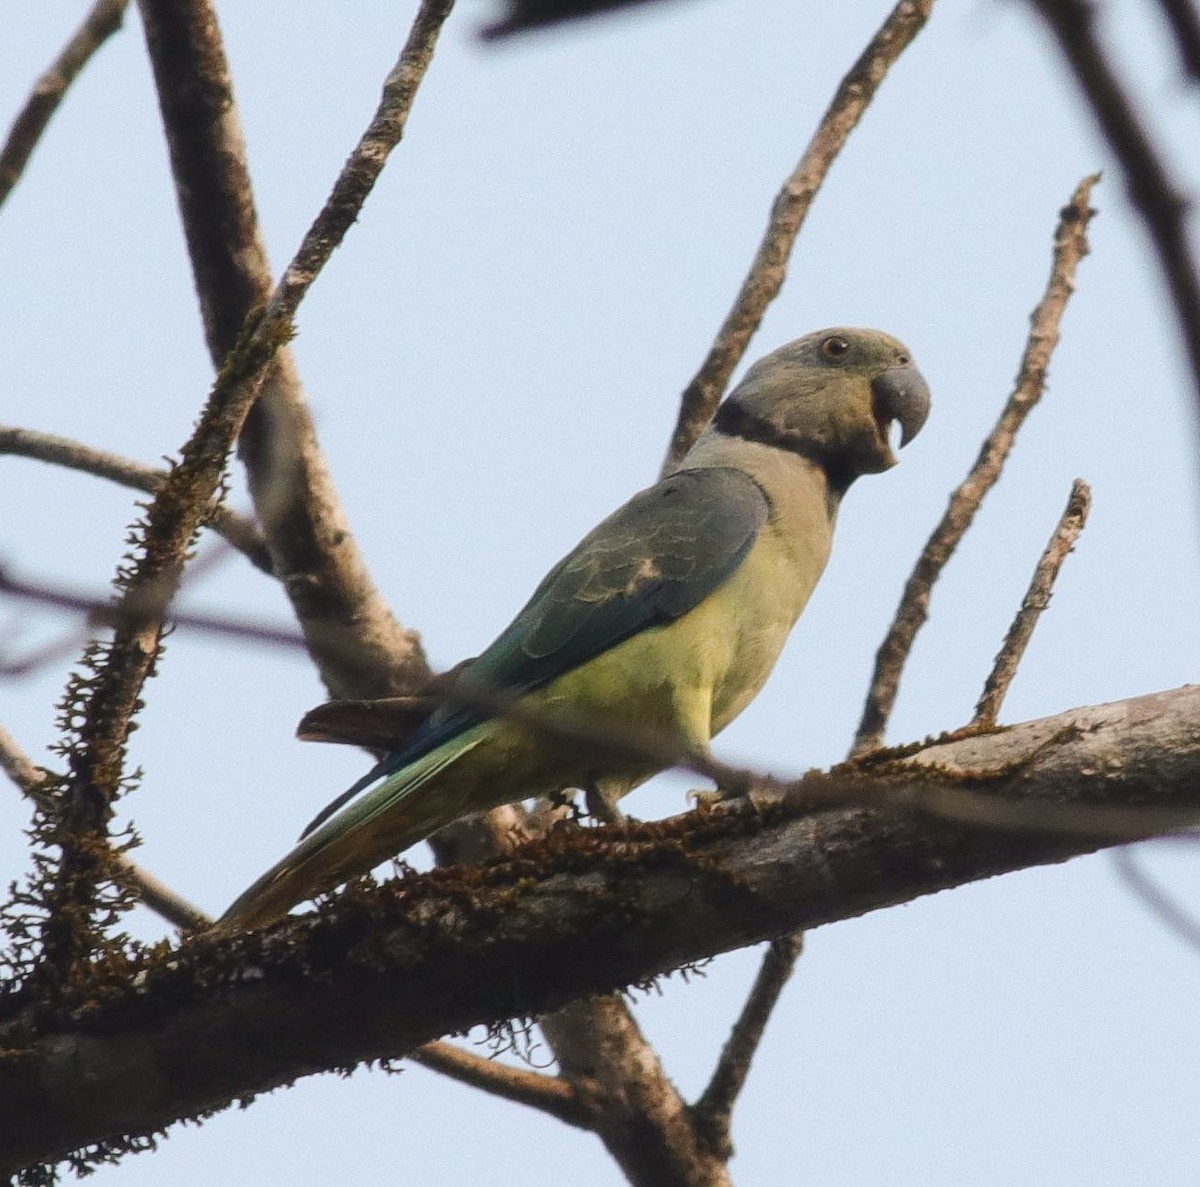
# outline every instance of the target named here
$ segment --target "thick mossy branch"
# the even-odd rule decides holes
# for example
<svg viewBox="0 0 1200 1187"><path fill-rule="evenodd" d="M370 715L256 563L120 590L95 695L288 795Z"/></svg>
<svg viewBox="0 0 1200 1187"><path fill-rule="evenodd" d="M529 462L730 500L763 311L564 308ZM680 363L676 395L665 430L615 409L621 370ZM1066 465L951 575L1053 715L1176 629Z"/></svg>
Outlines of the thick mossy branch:
<svg viewBox="0 0 1200 1187"><path fill-rule="evenodd" d="M116 625L108 642L90 647L67 687L63 702L64 750L68 772L60 793L54 795L54 813L41 826L42 840L61 851L57 872L45 887L44 977L47 990L55 994L76 978L81 963L103 947L103 921L97 914L101 884L113 878L106 837L113 804L125 781L125 752L144 686L160 658L164 612L178 590L192 542L217 503L225 467L245 417L260 388L264 369L278 345L290 335L290 322L277 321L248 336L223 367L194 432L130 536L131 549L117 571Z"/></svg>
<svg viewBox="0 0 1200 1187"><path fill-rule="evenodd" d="M1029 822L1010 816L1007 830L952 823L897 809L836 808L814 814L804 780L767 808L737 806L617 829L562 830L488 866L444 869L338 895L322 912L233 938L204 937L93 967L91 993L68 1022L42 1019L19 992L0 1005L0 1168L50 1161L91 1142L141 1135L312 1073L405 1054L432 1038L513 1017L542 1015L584 995L636 983L721 951L849 917L988 876L1089 852L1115 839L1033 828L1040 810L1071 808L1085 824L1090 809L1172 810L1180 821L1200 817L1200 688L1185 688L918 748L863 775L825 776L824 793L840 782L848 794L950 788L960 794L986 784L976 802L1031 806Z"/></svg>

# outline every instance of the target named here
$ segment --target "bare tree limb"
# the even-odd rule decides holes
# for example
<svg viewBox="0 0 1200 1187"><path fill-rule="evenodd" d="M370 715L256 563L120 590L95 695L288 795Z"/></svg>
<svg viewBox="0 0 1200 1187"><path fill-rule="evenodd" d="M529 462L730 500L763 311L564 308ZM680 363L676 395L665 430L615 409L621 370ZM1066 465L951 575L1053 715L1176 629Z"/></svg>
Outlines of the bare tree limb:
<svg viewBox="0 0 1200 1187"><path fill-rule="evenodd" d="M1191 369L1197 411L1200 411L1200 278L1194 249L1188 231L1188 205L1147 131L1126 88L1122 84L1095 32L1095 6L1088 0L1031 0L1032 6L1046 20L1120 166L1130 200L1141 217L1155 249L1175 311Z"/></svg>
<svg viewBox="0 0 1200 1187"><path fill-rule="evenodd" d="M281 350L269 374L262 397L245 422L238 447L273 561L326 684L335 697L370 697L405 691L428 678L428 666L416 635L400 628L373 582L351 532L324 459L291 352ZM271 272L256 215L245 146L217 18L209 0L139 0L210 354L217 363L226 355L250 312L267 301L272 289ZM400 137L451 0L423 3L404 48L386 83L381 104L338 181L307 242L285 274L280 294L309 274L325 242L340 240Z"/></svg>
<svg viewBox="0 0 1200 1187"><path fill-rule="evenodd" d="M0 564L0 594L51 607L83 613L91 626L132 627L160 617L173 627L296 650L305 650L305 637L293 629L276 627L271 625L165 609L153 598L145 604L130 604L127 600L117 604L109 600L70 591L60 586L19 580ZM0 667L0 673L9 674L6 667Z"/></svg>
<svg viewBox="0 0 1200 1187"><path fill-rule="evenodd" d="M480 31L481 40L499 40L513 35L565 22L602 15L621 8L652 2L657 0L507 0L504 13L499 19L484 26Z"/></svg>
<svg viewBox="0 0 1200 1187"><path fill-rule="evenodd" d="M58 435L0 424L0 453L37 460L111 480L123 486L149 493L156 493L166 476L166 471ZM271 559L261 535L251 520L221 506L216 509L207 526L223 537L263 572L272 574Z"/></svg>
<svg viewBox="0 0 1200 1187"><path fill-rule="evenodd" d="M113 854L119 877L129 884L150 909L172 924L186 930L199 930L209 925L212 919L123 854ZM31 800L40 804L45 811L54 812L54 807L44 794L43 785L47 780L47 773L35 765L4 726L0 723L0 767L15 785Z"/></svg>
<svg viewBox="0 0 1200 1187"><path fill-rule="evenodd" d="M576 1084L562 1078L513 1067L483 1058L447 1042L435 1041L417 1048L408 1056L412 1061L467 1085L512 1102L534 1108L570 1125L586 1129L592 1128L592 1110Z"/></svg>
<svg viewBox="0 0 1200 1187"><path fill-rule="evenodd" d="M1040 616L1049 603L1054 583L1066 557L1072 550L1086 523L1091 504L1090 486L1078 478L1074 483L1066 506L1057 526L1040 558L1021 606L996 657L970 726L988 728L995 726L1001 705L1031 638Z"/></svg>
<svg viewBox="0 0 1200 1187"><path fill-rule="evenodd" d="M1055 236L1052 267L1045 293L1031 316L1031 329L1013 390L994 428L985 440L972 470L950 497L949 506L927 542L905 586L892 624L877 653L872 680L851 753L862 754L879 747L898 692L900 677L915 638L927 618L932 587L973 520L981 502L998 479L1021 425L1042 396L1049 360L1059 337L1059 324L1073 288L1078 262L1088 253L1087 228L1093 212L1088 204L1099 175L1083 179L1062 211Z"/></svg>
<svg viewBox="0 0 1200 1187"><path fill-rule="evenodd" d="M1104 846L1104 838L954 825L883 808L813 813L800 802L770 808L695 812L653 824L558 832L489 867L431 872L339 895L320 912L235 938L199 936L170 951L152 950L117 983L110 980L84 1016L49 1015L18 994L0 1001L0 1117L0 1169L51 1159L116 1134L151 1133L173 1121L314 1072L376 1058L397 1058L438 1036L480 1024L550 1012L584 995L638 982L697 959L802 928L811 928L1001 872L1054 862ZM1034 805L1150 808L1200 816L1200 688L1192 687L1090 708L915 750L891 768L876 787L978 786L968 772L990 772L993 792Z"/></svg>
<svg viewBox="0 0 1200 1187"><path fill-rule="evenodd" d="M46 778L45 772L36 766L4 726L0 723L0 767L8 777L26 796L37 799L39 786Z"/></svg>
<svg viewBox="0 0 1200 1187"><path fill-rule="evenodd" d="M122 855L118 855L118 876L126 881L146 907L174 926L184 931L200 931L211 925L212 918L143 867L134 863Z"/></svg>
<svg viewBox="0 0 1200 1187"><path fill-rule="evenodd" d="M1200 954L1200 921L1190 915L1144 872L1137 861L1136 852L1131 846L1125 846L1112 851L1111 856L1119 876L1129 890L1173 933L1196 952ZM1194 834L1185 839L1193 842L1199 838ZM1169 838L1176 842L1182 838Z"/></svg>
<svg viewBox="0 0 1200 1187"><path fill-rule="evenodd" d="M793 931L770 942L750 993L723 1049L712 1078L692 1109L694 1121L710 1147L727 1161L734 1153L730 1134L733 1108L746 1080L752 1060L764 1035L767 1022L792 972L803 947L803 931Z"/></svg>
<svg viewBox="0 0 1200 1187"><path fill-rule="evenodd" d="M934 0L900 0L842 81L800 161L775 198L767 228L745 280L705 360L682 394L680 411L663 466L664 475L678 463L710 419L735 367L743 356L767 308L783 286L790 253L810 207L832 163L861 118L891 66L926 24Z"/></svg>
<svg viewBox="0 0 1200 1187"><path fill-rule="evenodd" d="M1195 82L1200 82L1200 13L1192 0L1159 0L1159 5L1175 40L1181 61L1188 76Z"/></svg>
<svg viewBox="0 0 1200 1187"><path fill-rule="evenodd" d="M626 1003L615 993L582 998L539 1019L541 1028L555 1050L562 1075L572 1084L590 1086L597 1100L592 1126L632 1187L732 1187L725 1158L704 1141L687 1105L667 1075L656 1052L646 1040Z"/></svg>
<svg viewBox="0 0 1200 1187"><path fill-rule="evenodd" d="M0 154L0 206L5 201L21 177L33 151L71 84L101 45L121 27L128 0L97 0L83 22L52 65L37 81L29 98L13 124Z"/></svg>

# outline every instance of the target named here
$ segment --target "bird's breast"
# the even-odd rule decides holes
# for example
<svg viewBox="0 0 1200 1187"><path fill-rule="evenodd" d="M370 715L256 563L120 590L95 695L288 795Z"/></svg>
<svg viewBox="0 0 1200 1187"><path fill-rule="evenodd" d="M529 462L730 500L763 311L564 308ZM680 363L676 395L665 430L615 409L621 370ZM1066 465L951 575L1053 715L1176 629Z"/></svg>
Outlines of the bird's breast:
<svg viewBox="0 0 1200 1187"><path fill-rule="evenodd" d="M828 557L832 530L822 492L819 498L773 499L773 513L739 568L703 601L675 620L643 630L560 677L529 700L595 712L616 725L624 723L648 730L669 732L700 748L747 706L767 680L795 622L813 590Z"/></svg>
<svg viewBox="0 0 1200 1187"><path fill-rule="evenodd" d="M702 645L712 663L712 734L716 734L738 715L758 693L769 676L798 617L810 597L828 556L828 534L818 533L798 542L773 522L767 525L739 571L708 600L714 604L697 608L709 611L697 625L707 638Z"/></svg>

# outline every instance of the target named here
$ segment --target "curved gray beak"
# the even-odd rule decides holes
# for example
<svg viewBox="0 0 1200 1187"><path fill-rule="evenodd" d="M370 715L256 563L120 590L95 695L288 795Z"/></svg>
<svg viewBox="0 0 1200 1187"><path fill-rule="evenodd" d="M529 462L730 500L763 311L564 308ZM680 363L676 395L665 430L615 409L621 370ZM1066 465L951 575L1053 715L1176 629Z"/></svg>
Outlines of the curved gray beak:
<svg viewBox="0 0 1200 1187"><path fill-rule="evenodd" d="M872 380L873 412L883 438L887 441L887 431L892 421L899 423L901 430L900 447L906 446L917 434L927 419L931 401L929 389L921 373L914 365L891 367Z"/></svg>

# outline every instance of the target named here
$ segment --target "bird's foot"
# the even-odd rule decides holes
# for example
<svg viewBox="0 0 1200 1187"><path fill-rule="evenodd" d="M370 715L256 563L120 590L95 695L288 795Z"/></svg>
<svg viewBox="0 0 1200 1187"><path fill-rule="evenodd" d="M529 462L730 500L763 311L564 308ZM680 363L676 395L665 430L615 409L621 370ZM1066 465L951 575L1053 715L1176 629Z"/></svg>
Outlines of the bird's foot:
<svg viewBox="0 0 1200 1187"><path fill-rule="evenodd" d="M629 819L618 806L619 796L609 793L597 786L593 785L583 789L587 814L593 821L607 825L619 825L628 823Z"/></svg>
<svg viewBox="0 0 1200 1187"><path fill-rule="evenodd" d="M708 810L726 802L745 798L747 794L747 788L741 786L729 788L718 786L712 789L691 789L686 794L686 798L697 810Z"/></svg>
<svg viewBox="0 0 1200 1187"><path fill-rule="evenodd" d="M582 824L587 814L580 806L576 798L575 789L564 788L543 796L543 801L572 824L577 825Z"/></svg>
<svg viewBox="0 0 1200 1187"><path fill-rule="evenodd" d="M702 811L708 810L722 803L732 797L719 787L714 789L704 789L694 788L686 792L685 797L688 803L696 809Z"/></svg>
<svg viewBox="0 0 1200 1187"><path fill-rule="evenodd" d="M759 812L779 801L780 795L770 782L749 781L728 787L719 786L711 790L701 789L693 789L687 793L687 800L699 811L709 811L721 805L732 803L747 804L754 812Z"/></svg>

